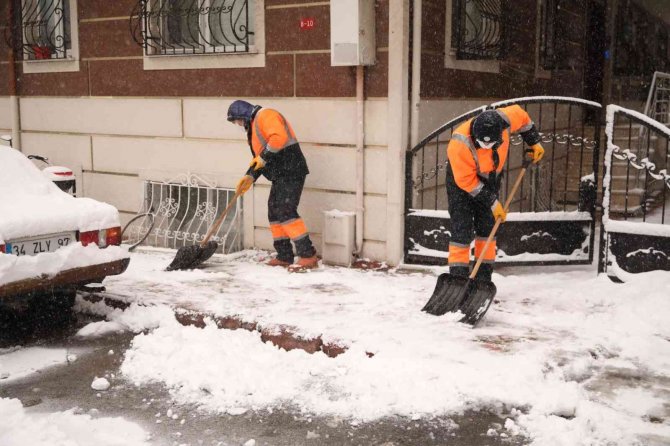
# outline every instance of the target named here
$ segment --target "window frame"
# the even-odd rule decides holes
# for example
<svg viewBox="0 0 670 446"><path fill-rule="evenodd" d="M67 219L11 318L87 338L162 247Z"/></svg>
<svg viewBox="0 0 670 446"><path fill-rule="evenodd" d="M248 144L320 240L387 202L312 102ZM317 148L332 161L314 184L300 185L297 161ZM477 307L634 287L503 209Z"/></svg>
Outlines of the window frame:
<svg viewBox="0 0 670 446"><path fill-rule="evenodd" d="M234 68L265 67L265 0L248 0L254 3L249 11L250 20L253 24L253 44L248 45L248 51L242 52L234 52L214 51L194 54L182 53L176 50L148 55L143 48L143 70L199 69L218 68ZM199 20L208 20L209 16L203 16ZM226 48L218 46L212 48ZM209 29L209 25L204 28Z"/></svg>
<svg viewBox="0 0 670 446"><path fill-rule="evenodd" d="M49 0L53 3L60 3L64 5L66 1L69 9L69 28L70 48L65 50L65 58L26 59L22 51L22 57L23 71L28 74L39 73L64 72L76 72L80 70L78 19L78 9L77 0ZM21 33L22 45L27 43L24 32L22 12L20 16L21 21L20 25ZM25 5L28 0L21 0L20 4L23 12ZM59 25L64 27L65 25Z"/></svg>

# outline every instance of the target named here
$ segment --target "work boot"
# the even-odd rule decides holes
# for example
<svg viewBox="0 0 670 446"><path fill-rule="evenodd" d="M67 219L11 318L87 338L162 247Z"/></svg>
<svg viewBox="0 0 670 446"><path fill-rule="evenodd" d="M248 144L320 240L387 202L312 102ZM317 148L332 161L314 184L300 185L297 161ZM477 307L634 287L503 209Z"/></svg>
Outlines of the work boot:
<svg viewBox="0 0 670 446"><path fill-rule="evenodd" d="M307 270L312 269L318 268L318 259L316 255L309 257L300 257L297 262L288 267L289 272L303 272Z"/></svg>
<svg viewBox="0 0 670 446"><path fill-rule="evenodd" d="M276 257L273 258L265 264L265 265L276 267L276 266L281 267L287 267L291 265L291 262L285 261L280 259Z"/></svg>

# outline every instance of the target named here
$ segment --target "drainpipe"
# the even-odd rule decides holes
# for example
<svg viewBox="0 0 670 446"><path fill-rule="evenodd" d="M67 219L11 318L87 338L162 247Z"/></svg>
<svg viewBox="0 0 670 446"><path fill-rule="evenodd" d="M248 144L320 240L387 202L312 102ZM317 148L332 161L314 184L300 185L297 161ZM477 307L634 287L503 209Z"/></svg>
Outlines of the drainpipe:
<svg viewBox="0 0 670 446"><path fill-rule="evenodd" d="M10 37L10 43L9 60L9 83L10 109L12 130L11 134L12 138L12 146L20 151L21 149L20 119L19 100L17 93L17 75L15 58L13 40L16 36L14 30L14 0L9 0L8 17L8 22Z"/></svg>
<svg viewBox="0 0 670 446"><path fill-rule="evenodd" d="M356 235L356 244L354 256L358 258L362 255L364 235L364 193L365 179L364 170L365 166L364 151L365 133L364 81L365 67L359 64L356 68L356 101L357 111L356 115L357 121L356 144L356 227L355 231Z"/></svg>
<svg viewBox="0 0 670 446"><path fill-rule="evenodd" d="M412 82L411 87L411 118L410 139L411 147L414 147L419 141L419 118L421 75L422 16L422 0L413 0L413 7L412 54L412 61L411 76Z"/></svg>

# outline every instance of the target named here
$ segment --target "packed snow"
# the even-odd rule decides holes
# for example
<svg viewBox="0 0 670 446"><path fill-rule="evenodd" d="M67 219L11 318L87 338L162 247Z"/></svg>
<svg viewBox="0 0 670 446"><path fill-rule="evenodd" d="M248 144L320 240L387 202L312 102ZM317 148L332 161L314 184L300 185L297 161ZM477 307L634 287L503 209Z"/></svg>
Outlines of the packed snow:
<svg viewBox="0 0 670 446"><path fill-rule="evenodd" d="M51 181L22 153L9 147L0 146L0 164L2 171L0 178L0 201L2 205L2 220L0 224L0 244L20 238L77 230L86 231L110 228L120 226L118 212L113 206L88 198L75 198L62 191Z"/></svg>
<svg viewBox="0 0 670 446"><path fill-rule="evenodd" d="M535 445L629 445L654 440L660 444L670 441L670 324L666 323L670 308L670 273L661 271L636 275L626 284L615 284L592 267L504 268L492 277L498 289L497 300L477 329L459 323L457 313L435 318L420 311L434 289L436 277L433 273L400 271L386 273L329 267L305 274L295 274L258 264L266 254L252 251L236 258L220 258L201 270L164 272L175 253L135 253L127 273L106 280L109 296L135 303L124 312L80 302L80 308L106 313L108 319L91 332L96 333L107 323L139 332L143 321L153 330L136 335L120 369L127 380L138 385L159 381L169 388L176 403L197 404L202 410L230 414L279 409L347 418L353 423L393 416L428 418L481 409L499 413L507 419L501 433L527 436ZM183 308L256 322L264 329L284 325L305 338L321 336L324 341L346 346L348 350L335 358L294 349L288 352L261 341L259 332L220 330L211 322L203 329L178 325L168 308Z"/></svg>
<svg viewBox="0 0 670 446"><path fill-rule="evenodd" d="M72 446L85 445L108 446L147 446L153 443L146 441L148 435L137 425L119 418L94 418L88 414L79 414L74 410L52 413L42 413L29 411L23 408L21 402L16 399L0 398L0 446Z"/></svg>

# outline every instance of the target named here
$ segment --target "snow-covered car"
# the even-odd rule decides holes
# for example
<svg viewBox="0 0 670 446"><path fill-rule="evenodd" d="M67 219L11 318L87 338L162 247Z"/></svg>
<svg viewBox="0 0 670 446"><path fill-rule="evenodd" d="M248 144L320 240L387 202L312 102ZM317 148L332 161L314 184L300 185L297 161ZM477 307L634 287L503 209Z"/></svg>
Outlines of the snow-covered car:
<svg viewBox="0 0 670 446"><path fill-rule="evenodd" d="M76 290L79 286L101 281L107 276L121 274L128 267L129 255L126 249L120 247L121 231L118 210L112 206L89 198L76 198L62 191L39 170L29 159L16 149L0 146L0 204L0 310L4 307L24 308L31 305L40 306L57 302L61 309L73 304Z"/></svg>

